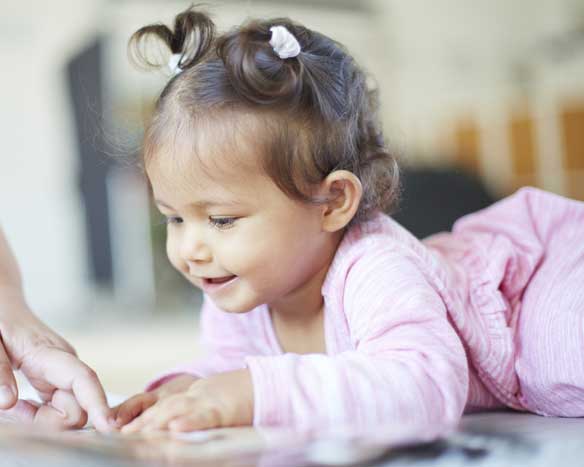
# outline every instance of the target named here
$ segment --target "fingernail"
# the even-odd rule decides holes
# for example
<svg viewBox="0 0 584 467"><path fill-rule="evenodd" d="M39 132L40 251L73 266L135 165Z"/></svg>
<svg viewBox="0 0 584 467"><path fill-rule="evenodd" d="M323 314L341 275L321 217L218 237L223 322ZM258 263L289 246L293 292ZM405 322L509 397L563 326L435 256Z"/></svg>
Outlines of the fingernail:
<svg viewBox="0 0 584 467"><path fill-rule="evenodd" d="M13 402L16 394L13 388L7 385L3 385L1 386L0 387L0 405L4 406L9 404Z"/></svg>
<svg viewBox="0 0 584 467"><path fill-rule="evenodd" d="M57 412L60 417L64 419L67 419L67 413L64 411L60 409L49 403L50 404L46 404L49 406L56 412Z"/></svg>
<svg viewBox="0 0 584 467"><path fill-rule="evenodd" d="M112 426L110 422L111 416L99 411L96 411L89 414L89 418L96 430L102 433L108 433L112 431Z"/></svg>

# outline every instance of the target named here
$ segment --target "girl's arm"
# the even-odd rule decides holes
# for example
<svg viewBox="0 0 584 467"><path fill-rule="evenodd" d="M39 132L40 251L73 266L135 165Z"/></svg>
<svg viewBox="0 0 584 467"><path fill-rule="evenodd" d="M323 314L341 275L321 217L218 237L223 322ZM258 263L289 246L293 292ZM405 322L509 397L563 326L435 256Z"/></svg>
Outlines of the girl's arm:
<svg viewBox="0 0 584 467"><path fill-rule="evenodd" d="M450 423L458 421L466 403L468 383L467 361L461 342L448 320L445 307L439 295L429 284L414 262L397 253L376 251L374 255L358 260L350 269L346 281L344 305L355 350L332 356L318 354L306 355L288 354L280 356L250 356L245 359L252 376L254 395L254 425L278 425L334 428L339 426L370 427L380 423Z"/></svg>

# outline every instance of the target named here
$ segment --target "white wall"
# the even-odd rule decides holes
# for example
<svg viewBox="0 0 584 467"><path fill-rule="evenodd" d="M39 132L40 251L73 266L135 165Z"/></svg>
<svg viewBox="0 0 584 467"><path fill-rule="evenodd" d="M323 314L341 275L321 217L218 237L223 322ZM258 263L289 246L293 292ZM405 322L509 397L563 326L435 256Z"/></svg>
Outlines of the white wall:
<svg viewBox="0 0 584 467"><path fill-rule="evenodd" d="M545 46L552 38L561 36L584 23L584 4L579 0L444 0L437 2L422 0L377 0L377 5L384 14L385 31L391 52L385 103L386 107L384 115L391 131L401 134L406 146L423 162L432 162L450 149L445 132L452 129L453 120L468 113L476 117L483 133L481 145L483 173L495 190L507 185L510 177L510 157L505 125L511 109L529 101L536 116L537 137L536 152L541 169L539 173L541 185L550 190L562 193L565 189L561 167L561 144L556 113L561 103L578 96L584 96L584 54L580 45L580 54L560 62L551 62ZM517 77L518 66L528 70L528 76Z"/></svg>
<svg viewBox="0 0 584 467"><path fill-rule="evenodd" d="M26 292L30 302L40 316L51 319L65 316L78 311L79 306L84 302L88 287L82 215L76 184L77 166L73 123L71 119L64 69L67 59L92 38L98 26L101 2L96 0L84 0L82 9L76 0L53 0L49 2L4 2L0 19L0 49L2 68L0 75L0 126L2 145L0 159L0 221L17 255L24 275Z"/></svg>

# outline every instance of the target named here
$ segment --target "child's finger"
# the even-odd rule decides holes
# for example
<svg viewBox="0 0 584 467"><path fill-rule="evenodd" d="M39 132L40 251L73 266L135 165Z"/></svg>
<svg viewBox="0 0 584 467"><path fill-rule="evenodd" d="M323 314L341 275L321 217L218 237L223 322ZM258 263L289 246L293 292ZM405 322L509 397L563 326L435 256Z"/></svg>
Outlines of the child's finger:
<svg viewBox="0 0 584 467"><path fill-rule="evenodd" d="M146 414L147 416L148 412L154 410L154 407L151 407L137 416L131 421L125 425L120 430L122 434L129 434L136 433L142 430L147 423Z"/></svg>
<svg viewBox="0 0 584 467"><path fill-rule="evenodd" d="M167 425L170 420L185 413L188 409L188 404L186 399L182 396L171 396L155 406L145 411L140 417L136 418L133 422L122 429L122 433L134 433L138 431L151 431L167 429Z"/></svg>
<svg viewBox="0 0 584 467"><path fill-rule="evenodd" d="M175 401L158 410L154 415L149 417L143 428L144 431L153 431L168 430L168 424L174 419L188 413L192 408L184 399Z"/></svg>
<svg viewBox="0 0 584 467"><path fill-rule="evenodd" d="M177 417L172 420L168 423L168 429L173 432L184 432L208 429L219 427L220 425L216 415L211 411L201 411L199 412L195 412Z"/></svg>
<svg viewBox="0 0 584 467"><path fill-rule="evenodd" d="M142 393L134 396L115 408L114 418L117 426L119 427L127 424L155 404L157 399L155 395L151 393Z"/></svg>

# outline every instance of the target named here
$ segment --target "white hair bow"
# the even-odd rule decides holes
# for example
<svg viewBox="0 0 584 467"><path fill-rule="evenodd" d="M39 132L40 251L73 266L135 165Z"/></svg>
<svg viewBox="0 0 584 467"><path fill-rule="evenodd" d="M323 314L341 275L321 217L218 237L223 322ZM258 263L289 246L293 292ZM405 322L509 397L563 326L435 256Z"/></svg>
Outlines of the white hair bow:
<svg viewBox="0 0 584 467"><path fill-rule="evenodd" d="M291 34L285 26L272 26L269 30L273 33L269 42L275 52L282 59L297 57L301 50L300 44L299 43L292 33Z"/></svg>
<svg viewBox="0 0 584 467"><path fill-rule="evenodd" d="M175 75L178 74L183 71L182 68L180 68L179 64L182 57L182 54L174 54L170 56L168 63L168 67L171 72Z"/></svg>

